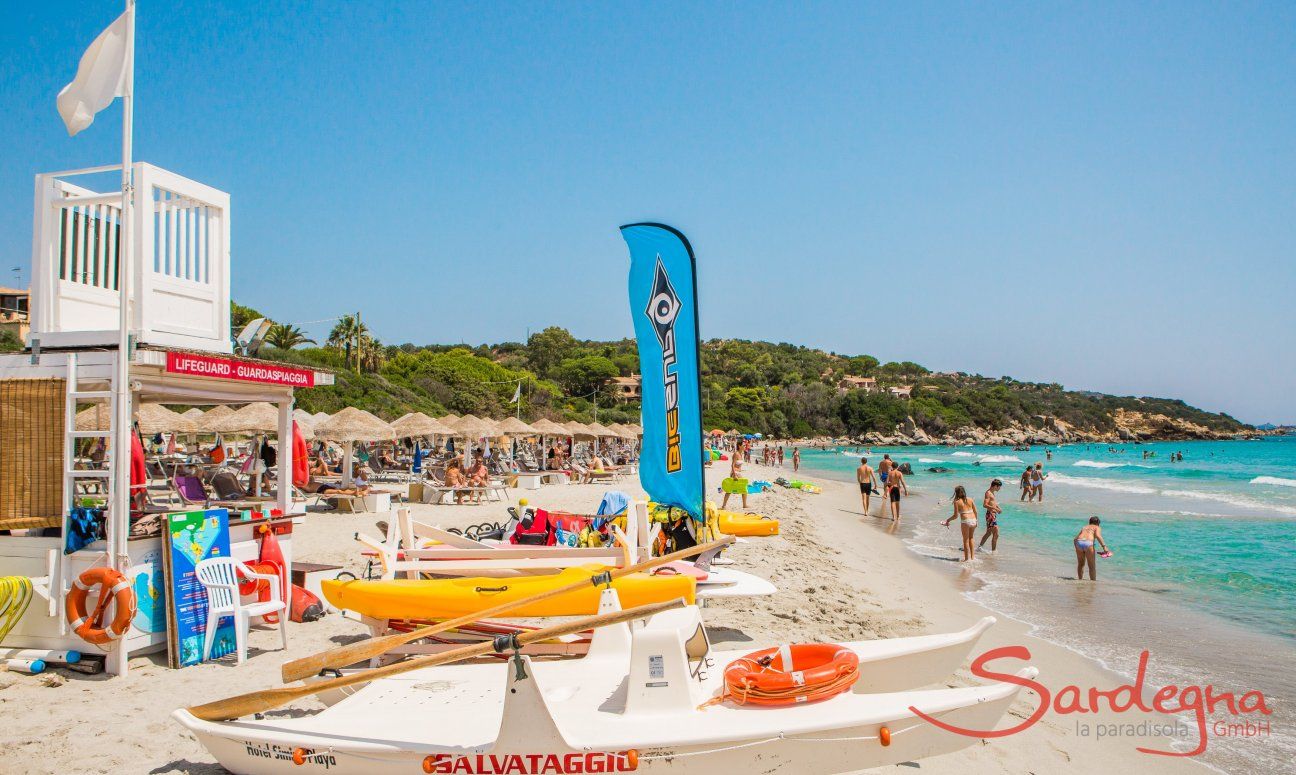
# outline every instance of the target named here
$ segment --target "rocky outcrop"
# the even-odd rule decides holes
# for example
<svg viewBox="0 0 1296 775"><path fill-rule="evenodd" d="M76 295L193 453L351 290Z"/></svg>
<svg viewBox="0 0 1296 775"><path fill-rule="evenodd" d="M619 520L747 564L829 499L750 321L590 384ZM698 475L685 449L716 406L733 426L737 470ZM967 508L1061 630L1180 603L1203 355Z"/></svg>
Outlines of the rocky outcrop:
<svg viewBox="0 0 1296 775"><path fill-rule="evenodd" d="M1103 432L1078 428L1057 417L1042 415L1032 417L1029 426L1014 422L1005 428L992 430L975 427L957 428L944 435L934 436L925 431L912 417L907 417L889 434L870 432L861 437L849 440L849 444L863 446L955 445L1010 446L1054 446L1067 443L1114 443L1159 440L1214 439L1241 438L1255 433L1240 434L1215 431L1198 424L1160 414L1149 414L1118 409L1111 417L1115 425L1115 431Z"/></svg>

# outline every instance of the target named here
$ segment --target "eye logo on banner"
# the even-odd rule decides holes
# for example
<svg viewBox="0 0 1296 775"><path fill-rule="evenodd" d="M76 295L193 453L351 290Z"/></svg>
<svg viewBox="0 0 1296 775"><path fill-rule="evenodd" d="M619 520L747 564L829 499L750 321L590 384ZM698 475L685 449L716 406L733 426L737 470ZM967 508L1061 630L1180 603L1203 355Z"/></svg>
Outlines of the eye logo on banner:
<svg viewBox="0 0 1296 775"><path fill-rule="evenodd" d="M652 296L646 312L653 325L656 336L662 350L663 394L663 408L666 419L666 469L669 474L681 470L682 460L680 444L678 400L679 395L676 362L675 322L682 307L659 255L656 264Z"/></svg>

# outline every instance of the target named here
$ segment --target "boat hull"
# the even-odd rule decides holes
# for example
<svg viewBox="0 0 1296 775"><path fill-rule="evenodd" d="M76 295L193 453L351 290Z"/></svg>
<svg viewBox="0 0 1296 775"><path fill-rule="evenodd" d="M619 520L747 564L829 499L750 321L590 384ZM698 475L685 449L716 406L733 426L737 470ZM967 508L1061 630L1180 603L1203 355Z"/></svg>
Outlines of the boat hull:
<svg viewBox="0 0 1296 775"><path fill-rule="evenodd" d="M604 750L576 750L560 740L519 748L501 750L427 746L395 750L377 741L291 739L267 735L261 730L249 729L241 733L237 722L209 725L180 710L175 715L224 768L239 775L274 775L315 771L341 775L405 775L422 772L489 775L559 773L667 772L680 775L750 772L793 772L806 775L846 773L954 752L976 743L978 738L945 731L908 712L880 722L847 726L796 736L769 735L685 746L617 746ZM994 729L1017 695L1017 687L996 686L942 691L964 693L961 706L931 715L944 722L970 730ZM890 745L882 745L878 734L884 725L890 732Z"/></svg>
<svg viewBox="0 0 1296 775"><path fill-rule="evenodd" d="M325 597L334 607L353 611L375 619L448 619L478 612L509 601L520 600L591 577L598 569L572 568L541 576L494 578L473 577L441 579L326 580L320 585ZM691 604L695 601L696 586L693 579L683 576L652 576L644 574L629 574L611 582L625 608L682 598ZM535 617L591 615L599 611L600 589L590 584L577 590L511 610L510 617Z"/></svg>

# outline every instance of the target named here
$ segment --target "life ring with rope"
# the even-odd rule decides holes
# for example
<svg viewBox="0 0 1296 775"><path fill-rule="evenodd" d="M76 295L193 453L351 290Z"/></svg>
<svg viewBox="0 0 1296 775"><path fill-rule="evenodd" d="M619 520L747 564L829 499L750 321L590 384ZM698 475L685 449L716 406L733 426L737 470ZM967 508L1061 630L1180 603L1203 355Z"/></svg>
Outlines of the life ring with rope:
<svg viewBox="0 0 1296 775"><path fill-rule="evenodd" d="M129 629L136 610L136 596L131 582L121 573L109 567L95 567L82 572L75 581L66 598L66 618L75 633L89 644L104 646L111 644L123 637ZM87 614L86 605L90 590L96 587L100 589L98 599L93 611ZM113 620L106 625L102 622L108 603L116 601Z"/></svg>
<svg viewBox="0 0 1296 775"><path fill-rule="evenodd" d="M810 643L781 646L751 653L731 663L724 671L725 689L721 699L730 699L737 703L776 706L823 700L846 691L858 680L859 657L853 650L838 644Z"/></svg>

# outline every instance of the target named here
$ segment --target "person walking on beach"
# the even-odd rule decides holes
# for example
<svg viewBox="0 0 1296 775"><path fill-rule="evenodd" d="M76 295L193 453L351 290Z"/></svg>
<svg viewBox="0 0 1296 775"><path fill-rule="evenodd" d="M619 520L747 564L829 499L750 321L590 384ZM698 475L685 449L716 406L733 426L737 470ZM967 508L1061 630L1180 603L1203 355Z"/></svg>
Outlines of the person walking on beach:
<svg viewBox="0 0 1296 775"><path fill-rule="evenodd" d="M792 456L792 460L794 472L795 473L799 471L800 455L798 447L793 447Z"/></svg>
<svg viewBox="0 0 1296 775"><path fill-rule="evenodd" d="M991 552L997 551L997 543L999 536L998 517L1003 512L997 501L997 492L1002 488L1002 481L996 478L991 483L983 497L983 505L986 517L986 529L978 545L979 548L983 547L987 539L991 539Z"/></svg>
<svg viewBox="0 0 1296 775"><path fill-rule="evenodd" d="M731 460L730 479L739 480L743 478L742 475L743 462L738 455L732 455ZM747 509L747 491L745 486L740 493L743 510ZM721 510L726 509L728 500L732 493L726 491L722 500Z"/></svg>
<svg viewBox="0 0 1296 775"><path fill-rule="evenodd" d="M1043 472L1042 463L1036 462L1031 479L1032 494L1034 499L1042 503L1044 495L1043 487L1045 478L1048 475Z"/></svg>
<svg viewBox="0 0 1296 775"><path fill-rule="evenodd" d="M974 560L974 546L975 532L978 522L978 518L975 504L967 495L964 487L960 485L955 487L953 499L953 514L942 523L947 527L952 520L959 519L962 539L963 562L969 562Z"/></svg>
<svg viewBox="0 0 1296 775"><path fill-rule="evenodd" d="M894 463L890 458L889 454L884 454L883 459L876 470L884 491L887 486L888 478L889 473L894 465Z"/></svg>
<svg viewBox="0 0 1296 775"><path fill-rule="evenodd" d="M783 466L785 454L783 445L779 444L777 451L777 467L782 468Z"/></svg>
<svg viewBox="0 0 1296 775"><path fill-rule="evenodd" d="M861 458L861 463L857 470L857 479L859 483L865 517L869 515L869 509L875 480L873 468L868 465L868 458Z"/></svg>
<svg viewBox="0 0 1296 775"><path fill-rule="evenodd" d="M1021 476L1020 481L1021 494L1020 501L1028 501L1028 498L1033 500L1032 476L1033 472L1033 468L1028 465Z"/></svg>
<svg viewBox="0 0 1296 775"><path fill-rule="evenodd" d="M1104 554L1111 553L1102 536L1099 517L1094 516L1089 519L1088 524L1083 527L1073 541L1077 559L1077 580L1084 580L1084 567L1088 566L1091 581L1096 581L1096 553L1095 544L1100 545Z"/></svg>
<svg viewBox="0 0 1296 775"><path fill-rule="evenodd" d="M908 493L904 475L893 463L885 481L892 512L892 522L898 522L901 516L900 501L902 488L906 497Z"/></svg>

